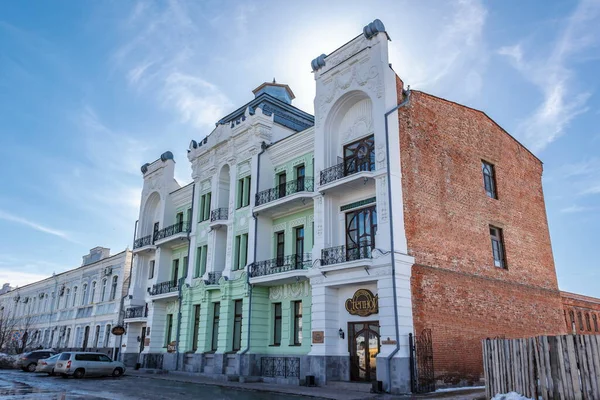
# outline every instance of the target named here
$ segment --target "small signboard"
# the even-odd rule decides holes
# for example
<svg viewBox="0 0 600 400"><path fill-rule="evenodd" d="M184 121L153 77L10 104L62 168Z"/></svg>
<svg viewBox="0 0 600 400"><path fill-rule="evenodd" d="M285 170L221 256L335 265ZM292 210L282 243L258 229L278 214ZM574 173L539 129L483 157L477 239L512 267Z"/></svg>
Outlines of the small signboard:
<svg viewBox="0 0 600 400"><path fill-rule="evenodd" d="M144 340L144 346L149 346L150 344L150 338L146 337Z"/></svg>
<svg viewBox="0 0 600 400"><path fill-rule="evenodd" d="M312 343L319 344L325 343L324 342L324 332L322 331L313 331L312 334Z"/></svg>
<svg viewBox="0 0 600 400"><path fill-rule="evenodd" d="M126 331L124 327L122 326L114 326L111 331L113 335L117 336L121 336L121 335L125 334Z"/></svg>
<svg viewBox="0 0 600 400"><path fill-rule="evenodd" d="M167 344L167 351L168 353L172 353L176 351L176 341L173 341Z"/></svg>
<svg viewBox="0 0 600 400"><path fill-rule="evenodd" d="M345 303L345 307L349 314L353 315L357 315L363 317L369 316L378 313L378 296L373 294L370 290L366 289L360 289L355 292L352 298L347 299Z"/></svg>

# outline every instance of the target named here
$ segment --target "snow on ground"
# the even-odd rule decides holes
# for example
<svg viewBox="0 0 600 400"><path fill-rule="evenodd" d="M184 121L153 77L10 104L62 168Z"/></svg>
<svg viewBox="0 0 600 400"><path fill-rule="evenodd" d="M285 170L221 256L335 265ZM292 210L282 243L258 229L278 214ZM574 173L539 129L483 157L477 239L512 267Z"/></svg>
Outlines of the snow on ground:
<svg viewBox="0 0 600 400"><path fill-rule="evenodd" d="M438 389L434 392L438 393L451 392L457 391L472 390L476 390L485 389L485 386L469 386L467 387L455 387Z"/></svg>
<svg viewBox="0 0 600 400"><path fill-rule="evenodd" d="M507 394L498 394L491 399L493 400L533 400L531 399L523 396L515 392L511 392Z"/></svg>

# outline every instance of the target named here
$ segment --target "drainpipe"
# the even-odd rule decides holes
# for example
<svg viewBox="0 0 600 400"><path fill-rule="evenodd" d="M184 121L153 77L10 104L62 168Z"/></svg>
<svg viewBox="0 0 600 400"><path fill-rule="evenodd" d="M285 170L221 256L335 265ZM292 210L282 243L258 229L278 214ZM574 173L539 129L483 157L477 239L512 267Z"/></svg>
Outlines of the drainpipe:
<svg viewBox="0 0 600 400"><path fill-rule="evenodd" d="M184 283L188 275L189 263L190 259L191 239L190 237L192 228L193 220L194 222L193 214L195 198L195 182L192 187L192 205L191 209L192 221L188 221L190 225L187 233L186 238L188 242L187 259L187 263L184 272L184 276L180 280L181 284L178 284L178 313L176 333L176 366L175 371L179 370L180 338L181 329L182 307L182 295Z"/></svg>
<svg viewBox="0 0 600 400"><path fill-rule="evenodd" d="M410 99L410 86L405 92L406 96L405 100L389 111L384 115L385 123L386 150L387 168L387 182L389 210L390 230L391 260L393 292L395 327L396 343L396 347L386 358L388 366L387 371L387 380L389 384L388 391L391 391L392 382L391 381L391 362L392 358L400 349L399 340L400 336L398 327L399 319L397 307L397 289L395 277L395 255L394 238L393 215L390 166L390 154L388 134L388 116L407 104Z"/></svg>
<svg viewBox="0 0 600 400"><path fill-rule="evenodd" d="M253 288L249 281L249 274L250 276L249 265L247 271L247 284L249 288L249 303L248 322L247 343L245 349L237 354L243 355L249 351L250 345L250 341L252 307L252 298ZM256 186L258 191L260 180L260 159L261 155L265 152L268 146L264 141L261 144L261 150L257 156L257 169ZM252 216L255 222L254 233L253 260L254 263L256 261L257 245L257 215L253 211ZM241 371L241 361L240 363L240 373Z"/></svg>

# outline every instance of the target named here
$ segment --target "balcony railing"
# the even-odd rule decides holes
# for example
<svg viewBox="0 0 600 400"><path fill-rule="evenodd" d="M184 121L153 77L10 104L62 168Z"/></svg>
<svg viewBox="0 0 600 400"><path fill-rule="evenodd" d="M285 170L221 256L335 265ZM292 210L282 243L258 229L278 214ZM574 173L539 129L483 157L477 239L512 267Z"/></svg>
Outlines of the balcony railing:
<svg viewBox="0 0 600 400"><path fill-rule="evenodd" d="M135 249L150 245L153 243L152 236L153 235L149 235L137 239L134 241L134 245L133 248Z"/></svg>
<svg viewBox="0 0 600 400"><path fill-rule="evenodd" d="M178 287L177 280L171 280L169 281L163 282L155 284L152 288L150 294L153 295L157 295L164 294L177 291Z"/></svg>
<svg viewBox="0 0 600 400"><path fill-rule="evenodd" d="M371 157L362 159L354 158L348 159L331 167L325 169L320 172L320 185L324 185L359 172L370 171L375 171L375 165Z"/></svg>
<svg viewBox="0 0 600 400"><path fill-rule="evenodd" d="M147 306L138 306L134 307L130 307L126 309L125 314L125 319L134 318L140 318L147 317L148 311Z"/></svg>
<svg viewBox="0 0 600 400"><path fill-rule="evenodd" d="M177 223L170 226L164 228L156 232L154 239L156 241L172 236L179 233L186 232L190 232L190 223L187 221L182 221Z"/></svg>
<svg viewBox="0 0 600 400"><path fill-rule="evenodd" d="M323 249L321 253L321 265L330 265L363 259L368 259L372 257L372 252L373 246L370 244L362 244L362 245L349 248L345 245Z"/></svg>
<svg viewBox="0 0 600 400"><path fill-rule="evenodd" d="M209 272L208 275L208 279L205 280L205 284L208 285L217 285L220 278L221 278L222 274L221 272Z"/></svg>
<svg viewBox="0 0 600 400"><path fill-rule="evenodd" d="M289 255L268 260L255 262L250 265L249 270L250 277L256 277L263 276L296 270L306 269L311 266L311 253L304 253L306 254L293 255Z"/></svg>
<svg viewBox="0 0 600 400"><path fill-rule="evenodd" d="M229 216L229 213L228 208L218 208L216 209L211 211L210 216L210 220L211 222L223 220L228 220Z"/></svg>
<svg viewBox="0 0 600 400"><path fill-rule="evenodd" d="M268 189L257 193L255 197L255 205L258 206L271 202L292 194L306 191L310 192L314 191L314 181L312 177L302 177L295 180L278 185L274 188Z"/></svg>

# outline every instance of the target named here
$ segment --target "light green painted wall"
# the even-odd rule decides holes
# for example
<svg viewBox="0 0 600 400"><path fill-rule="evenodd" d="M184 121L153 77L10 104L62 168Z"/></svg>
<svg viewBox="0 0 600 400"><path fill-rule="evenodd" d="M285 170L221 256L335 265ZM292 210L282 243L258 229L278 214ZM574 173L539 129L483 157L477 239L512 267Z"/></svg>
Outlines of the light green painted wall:
<svg viewBox="0 0 600 400"><path fill-rule="evenodd" d="M304 253L310 253L314 244L313 232L314 212L313 208L311 206L310 208L291 214L273 220L273 226L270 244L265 243L260 245L271 245L271 253L273 257L276 257L276 232L285 231L285 255L295 254L295 234L294 229L299 226L304 226Z"/></svg>
<svg viewBox="0 0 600 400"><path fill-rule="evenodd" d="M271 287L254 287L253 292L252 328L250 353L266 354L307 354L311 347L311 308L312 302L310 286L307 281L293 284ZM293 314L292 301L302 301L303 310L302 317L302 343L299 347L293 344ZM282 303L282 331L281 342L280 346L274 346L274 303Z"/></svg>
<svg viewBox="0 0 600 400"><path fill-rule="evenodd" d="M313 153L311 152L298 157L283 164L274 167L274 172L273 181L274 187L279 183L278 180L277 175L285 171L287 180L290 181L297 178L296 173L296 167L303 164L305 167L305 177L313 177L314 173L314 166Z"/></svg>
<svg viewBox="0 0 600 400"><path fill-rule="evenodd" d="M203 281L198 281L194 287L184 289L184 296L182 305L181 352L192 351L193 342L194 305L200 304L200 317L197 353L211 352L214 303L220 302L219 336L217 353L232 352L233 340L234 310L234 301L241 299L243 303L242 330L241 351L247 346L248 312L248 294L245 274L241 274L237 280L223 281L217 286L206 286Z"/></svg>

